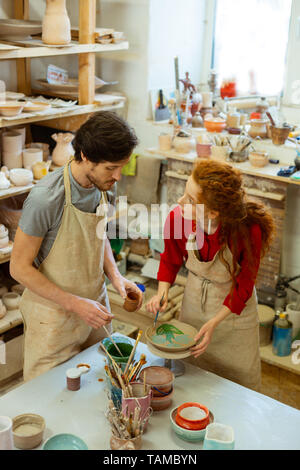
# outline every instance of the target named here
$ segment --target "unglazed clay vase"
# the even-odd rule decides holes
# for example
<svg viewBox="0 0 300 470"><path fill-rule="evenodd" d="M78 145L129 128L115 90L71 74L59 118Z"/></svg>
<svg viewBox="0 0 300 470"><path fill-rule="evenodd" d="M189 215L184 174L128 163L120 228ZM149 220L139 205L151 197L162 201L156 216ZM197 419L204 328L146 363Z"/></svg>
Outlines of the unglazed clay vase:
<svg viewBox="0 0 300 470"><path fill-rule="evenodd" d="M57 142L56 146L53 151L52 156L52 161L55 166L62 166L66 164L70 158L74 155L74 151L71 143L74 137L74 135L70 133L58 133L51 136L53 140Z"/></svg>
<svg viewBox="0 0 300 470"><path fill-rule="evenodd" d="M65 45L70 43L71 39L71 35L70 31L71 29L70 20L66 8L66 0L47 0L45 15L43 19L42 28L42 39L45 44L54 45Z"/></svg>

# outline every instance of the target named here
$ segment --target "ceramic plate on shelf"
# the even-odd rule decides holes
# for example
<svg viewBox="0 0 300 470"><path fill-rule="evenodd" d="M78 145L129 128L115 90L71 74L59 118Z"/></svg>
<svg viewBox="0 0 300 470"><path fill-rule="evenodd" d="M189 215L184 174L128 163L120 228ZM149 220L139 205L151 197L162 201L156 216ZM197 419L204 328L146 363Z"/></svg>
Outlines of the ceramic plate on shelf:
<svg viewBox="0 0 300 470"><path fill-rule="evenodd" d="M21 37L28 36L34 34L38 34L42 33L42 22L40 21L9 19L0 19L0 37L11 36Z"/></svg>
<svg viewBox="0 0 300 470"><path fill-rule="evenodd" d="M66 83L48 83L47 79L40 79L36 80L36 83L42 88L49 91L64 92L78 92L79 82L80 81L76 78L69 78L68 82ZM98 89L102 87L107 84L107 83L100 79L96 77L95 78L95 89Z"/></svg>
<svg viewBox="0 0 300 470"><path fill-rule="evenodd" d="M146 337L150 344L157 349L168 352L184 351L192 347L195 343L194 338L198 332L193 326L184 323L177 320L171 320L173 321L162 323L157 323L155 327L153 326L149 327L146 331Z"/></svg>

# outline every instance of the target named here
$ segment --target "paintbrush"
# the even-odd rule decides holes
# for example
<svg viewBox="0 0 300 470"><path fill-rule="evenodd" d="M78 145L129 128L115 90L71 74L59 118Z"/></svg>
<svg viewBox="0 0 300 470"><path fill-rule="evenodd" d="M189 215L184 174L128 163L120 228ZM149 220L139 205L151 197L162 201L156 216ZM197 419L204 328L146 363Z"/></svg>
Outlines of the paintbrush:
<svg viewBox="0 0 300 470"><path fill-rule="evenodd" d="M136 365L132 370L128 377L128 381L130 382L133 377L136 376L141 367L145 364L146 364L145 357L146 359L146 356L142 354L140 359Z"/></svg>
<svg viewBox="0 0 300 470"><path fill-rule="evenodd" d="M135 344L132 350L126 365L124 372L124 376L126 376L128 370L135 353L137 346L138 343L142 335L143 331L141 330L139 330L136 340Z"/></svg>
<svg viewBox="0 0 300 470"><path fill-rule="evenodd" d="M115 380L112 376L111 372L108 366L105 366L105 369L106 373L110 380L113 386L117 387L118 388L119 388L118 385Z"/></svg>
<svg viewBox="0 0 300 470"><path fill-rule="evenodd" d="M103 324L103 329L104 329L106 333L109 337L115 347L121 356L124 357L122 353L117 345L114 340L112 336L104 325Z"/></svg>
<svg viewBox="0 0 300 470"><path fill-rule="evenodd" d="M155 317L154 324L154 328L156 325L157 320L159 313L160 309L158 309L158 310ZM160 301L159 306L161 308L163 304L164 294L163 295Z"/></svg>

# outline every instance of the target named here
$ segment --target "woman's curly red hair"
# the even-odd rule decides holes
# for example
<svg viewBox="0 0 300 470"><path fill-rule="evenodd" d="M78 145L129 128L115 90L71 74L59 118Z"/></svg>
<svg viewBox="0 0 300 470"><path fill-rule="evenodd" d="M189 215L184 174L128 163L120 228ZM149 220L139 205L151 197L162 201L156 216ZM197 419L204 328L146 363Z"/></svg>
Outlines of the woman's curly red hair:
<svg viewBox="0 0 300 470"><path fill-rule="evenodd" d="M247 258L251 261L253 249L251 245L250 229L252 225L257 224L261 227L262 241L261 258L265 255L270 247L275 231L275 224L272 216L265 206L261 204L247 200L243 186L241 172L228 164L219 162L215 160L203 159L195 164L192 174L193 179L199 186L201 190L199 194L199 203L202 203L210 210L219 212L219 216L221 224L220 237L221 248L220 253L221 260L231 274L233 284L232 292L236 283L236 279L239 269L237 255L238 240L242 239L247 253ZM223 255L226 246L230 246L233 256L233 269L230 268ZM249 268L254 270L255 267L250 265Z"/></svg>

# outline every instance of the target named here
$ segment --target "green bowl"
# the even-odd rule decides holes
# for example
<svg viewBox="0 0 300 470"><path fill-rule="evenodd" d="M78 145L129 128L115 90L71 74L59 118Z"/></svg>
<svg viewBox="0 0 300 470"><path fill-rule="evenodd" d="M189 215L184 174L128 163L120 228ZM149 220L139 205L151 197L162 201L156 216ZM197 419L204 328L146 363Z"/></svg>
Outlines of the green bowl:
<svg viewBox="0 0 300 470"><path fill-rule="evenodd" d="M88 450L87 446L83 440L76 436L71 434L58 434L53 436L46 441L43 446L43 450Z"/></svg>
<svg viewBox="0 0 300 470"><path fill-rule="evenodd" d="M170 419L172 428L178 437L179 437L183 440L190 442L199 442L204 440L205 436L206 429L198 430L191 430L185 429L176 424L176 416L178 407L175 407L170 413ZM214 417L213 412L209 411L210 424L214 422Z"/></svg>
<svg viewBox="0 0 300 470"><path fill-rule="evenodd" d="M110 355L114 360L116 362L121 366L122 370L124 370L129 358L133 348L132 342L127 338L119 337L115 335L112 337L123 355L123 357L120 355L115 346L112 342L110 338L103 338L102 343ZM110 364L112 362L108 359Z"/></svg>

